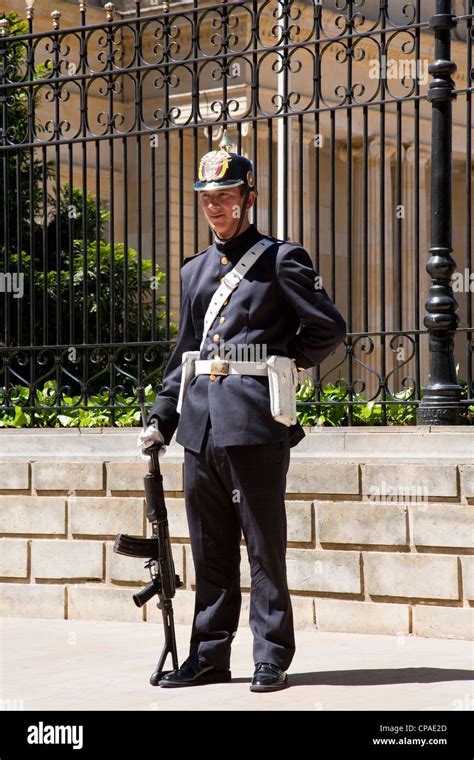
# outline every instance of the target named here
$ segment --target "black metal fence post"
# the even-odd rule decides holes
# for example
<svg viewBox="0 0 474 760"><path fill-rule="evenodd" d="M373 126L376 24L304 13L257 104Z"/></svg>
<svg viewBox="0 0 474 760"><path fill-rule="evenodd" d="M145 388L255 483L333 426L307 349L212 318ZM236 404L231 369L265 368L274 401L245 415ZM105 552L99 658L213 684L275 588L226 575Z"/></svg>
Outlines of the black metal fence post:
<svg viewBox="0 0 474 760"><path fill-rule="evenodd" d="M430 257L425 267L433 280L425 306L428 312L424 319L424 325L429 330L430 352L430 378L428 386L424 388L423 398L417 410L417 423L437 425L450 424L462 424L460 397L461 388L457 381L454 356L454 335L459 322L456 312L458 304L453 294L451 279L457 265L451 256L452 248L452 112L451 101L456 98L455 86L451 76L456 70L456 64L451 59L451 30L457 23L452 13L452 0L436 0L436 14L430 18L429 24L435 33L435 62L429 65L429 73L433 76L427 97L432 104L431 237Z"/></svg>
<svg viewBox="0 0 474 760"><path fill-rule="evenodd" d="M9 157L6 153L1 156L0 167L0 201L3 207L3 229L0 229L0 252L3 246L3 260L0 265L6 274L9 270L8 261L8 239L9 203L7 195ZM9 32L9 22L8 18L1 18L0 23L0 83L4 83L7 78L8 58L7 39ZM1 90L0 95L0 144L7 144L7 106L8 92ZM0 341L4 340L8 345L9 319L9 301L5 292L4 301L5 305L2 310L4 318L2 327L0 329Z"/></svg>

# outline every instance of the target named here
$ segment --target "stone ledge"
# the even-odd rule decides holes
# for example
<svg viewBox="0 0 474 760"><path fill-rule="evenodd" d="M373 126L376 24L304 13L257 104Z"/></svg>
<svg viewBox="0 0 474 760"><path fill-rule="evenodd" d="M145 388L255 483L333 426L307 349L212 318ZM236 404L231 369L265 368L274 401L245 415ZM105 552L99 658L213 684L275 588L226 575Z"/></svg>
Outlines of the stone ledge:
<svg viewBox="0 0 474 760"><path fill-rule="evenodd" d="M317 458L323 462L331 458L359 460L400 460L443 463L454 460L458 463L474 464L472 450L473 426L412 426L386 427L370 426L347 428L305 428L306 436L298 445L291 450L292 458ZM2 462L25 460L25 451L30 461L53 459L57 461L80 457L82 461L116 461L141 462L136 445L139 429L135 428L23 429L4 429L0 431L0 446L6 450L2 454ZM183 449L173 437L163 461L178 462L183 459ZM440 457L440 451L445 452L445 457ZM58 436L61 440L59 455ZM7 439L8 445L2 445Z"/></svg>

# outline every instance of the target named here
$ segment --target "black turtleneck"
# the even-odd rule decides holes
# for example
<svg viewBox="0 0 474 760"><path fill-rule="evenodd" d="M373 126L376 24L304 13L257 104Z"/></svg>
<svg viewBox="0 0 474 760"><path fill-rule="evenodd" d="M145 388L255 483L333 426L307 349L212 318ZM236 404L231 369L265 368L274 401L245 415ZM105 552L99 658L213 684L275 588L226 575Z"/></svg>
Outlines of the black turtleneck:
<svg viewBox="0 0 474 760"><path fill-rule="evenodd" d="M251 246L263 237L254 224L250 224L250 226L243 232L229 241L220 241L218 237L214 234L214 244L220 254L224 253L226 256L234 258L244 254Z"/></svg>

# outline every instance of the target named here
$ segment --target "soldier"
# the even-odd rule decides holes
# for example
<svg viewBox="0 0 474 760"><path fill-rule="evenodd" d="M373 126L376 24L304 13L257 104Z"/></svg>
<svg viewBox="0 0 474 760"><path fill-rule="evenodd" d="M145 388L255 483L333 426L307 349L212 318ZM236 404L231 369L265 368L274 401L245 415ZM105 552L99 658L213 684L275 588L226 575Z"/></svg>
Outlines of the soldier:
<svg viewBox="0 0 474 760"><path fill-rule="evenodd" d="M242 529L250 562L251 580L249 625L252 630L254 670L250 691L273 691L288 686L287 672L295 652L293 615L286 574L287 527L284 496L291 448L305 436L295 417L277 419L269 387L267 357L291 357L281 361L306 369L319 363L344 340L347 325L323 287L315 287L317 277L309 255L301 245L262 235L247 217L257 195L251 161L231 150L226 133L219 149L203 155L194 189L199 193L201 207L215 240L207 249L185 259L181 269L181 306L177 345L166 367L162 387L152 408L147 429L138 436L142 454L151 442L162 442L162 454L177 428L176 441L184 447L184 481L185 503L196 579L195 605L188 657L180 668L163 676L158 685L168 687L230 681L231 643L237 631L241 607L240 572L240 542ZM268 245L232 291L227 276L225 300L211 312L208 332L204 328L205 314L223 280L249 249L264 245ZM183 390L182 354L196 358L180 409L178 400ZM248 356L250 349L260 351L257 359ZM281 386L278 391L284 396L289 386ZM247 356L238 355L247 348Z"/></svg>

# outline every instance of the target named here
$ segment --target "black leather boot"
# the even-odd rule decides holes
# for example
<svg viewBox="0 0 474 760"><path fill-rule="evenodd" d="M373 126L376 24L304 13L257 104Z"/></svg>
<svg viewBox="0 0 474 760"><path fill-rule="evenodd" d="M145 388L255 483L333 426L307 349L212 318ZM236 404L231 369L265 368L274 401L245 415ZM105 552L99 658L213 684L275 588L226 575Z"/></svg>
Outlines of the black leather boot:
<svg viewBox="0 0 474 760"><path fill-rule="evenodd" d="M288 687L288 677L286 673L275 664L261 662L256 664L255 670L250 688L251 691L261 692L279 690Z"/></svg>
<svg viewBox="0 0 474 760"><path fill-rule="evenodd" d="M188 686L202 684L207 684L223 682L227 682L231 680L231 673L230 669L218 668L208 664L198 658L190 656L183 662L180 668L164 675L158 683L159 686L170 687Z"/></svg>

